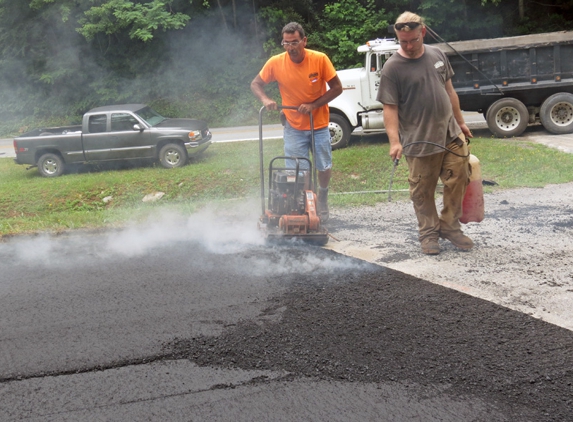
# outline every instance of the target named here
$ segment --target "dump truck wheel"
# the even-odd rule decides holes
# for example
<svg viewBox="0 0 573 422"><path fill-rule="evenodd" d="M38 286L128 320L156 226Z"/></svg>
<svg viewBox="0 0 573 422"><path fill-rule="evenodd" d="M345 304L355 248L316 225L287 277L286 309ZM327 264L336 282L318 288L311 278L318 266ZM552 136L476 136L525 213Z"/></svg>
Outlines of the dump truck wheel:
<svg viewBox="0 0 573 422"><path fill-rule="evenodd" d="M529 121L529 113L526 106L520 101L514 98L503 98L493 103L488 109L486 116L486 120L489 130L496 136L500 138L518 136L524 132L528 125Z"/></svg>
<svg viewBox="0 0 573 422"><path fill-rule="evenodd" d="M187 160L187 154L185 148L178 144L174 143L169 143L171 144L167 144L160 149L159 156L159 160L161 165L165 168L174 168L181 167L186 164Z"/></svg>
<svg viewBox="0 0 573 422"><path fill-rule="evenodd" d="M347 120L343 117L339 115L335 114L331 114L329 123L330 141L332 149L333 150L344 148L348 145L351 135L352 131L350 125Z"/></svg>
<svg viewBox="0 0 573 422"><path fill-rule="evenodd" d="M52 153L47 153L42 155L39 159L37 163L38 169L41 175L45 177L57 177L64 173L64 164L63 160L59 155Z"/></svg>
<svg viewBox="0 0 573 422"><path fill-rule="evenodd" d="M567 134L573 132L573 94L569 93L558 93L552 95L545 100L541 106L539 115L541 122L545 129L554 134Z"/></svg>

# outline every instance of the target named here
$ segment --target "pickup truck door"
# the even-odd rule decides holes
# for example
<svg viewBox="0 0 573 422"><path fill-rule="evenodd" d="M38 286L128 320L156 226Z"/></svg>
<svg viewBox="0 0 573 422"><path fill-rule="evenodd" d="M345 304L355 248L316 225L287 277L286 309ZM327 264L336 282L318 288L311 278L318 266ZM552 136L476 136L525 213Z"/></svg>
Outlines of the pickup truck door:
<svg viewBox="0 0 573 422"><path fill-rule="evenodd" d="M154 157L155 151L155 145L151 143L151 139L149 131L134 129L134 125L138 124L142 129L146 126L130 113L111 113L111 119L110 136L114 139L110 147L110 155L112 159L149 158Z"/></svg>
<svg viewBox="0 0 573 422"><path fill-rule="evenodd" d="M109 135L108 133L109 119L107 114L96 114L88 117L87 126L89 127L84 127L82 139L86 161L97 161L109 159Z"/></svg>
<svg viewBox="0 0 573 422"><path fill-rule="evenodd" d="M145 126L130 113L109 113L111 114L89 116L89 133L84 135L84 148L86 152L86 158L91 161L110 160L141 158L149 158L154 156L154 145L150 144L150 139L149 134L144 131L134 129L134 124L138 124L142 127ZM103 119L105 115L105 132L97 132L102 130L104 125L99 121Z"/></svg>

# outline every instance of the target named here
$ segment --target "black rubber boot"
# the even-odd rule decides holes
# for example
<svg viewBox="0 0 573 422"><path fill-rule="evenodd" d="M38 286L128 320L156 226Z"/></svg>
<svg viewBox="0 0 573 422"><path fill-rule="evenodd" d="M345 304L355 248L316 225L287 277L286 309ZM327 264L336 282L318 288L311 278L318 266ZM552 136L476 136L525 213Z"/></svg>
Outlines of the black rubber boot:
<svg viewBox="0 0 573 422"><path fill-rule="evenodd" d="M328 196L328 188L323 188L319 187L318 194L318 205L317 210L322 223L326 223L329 219Z"/></svg>

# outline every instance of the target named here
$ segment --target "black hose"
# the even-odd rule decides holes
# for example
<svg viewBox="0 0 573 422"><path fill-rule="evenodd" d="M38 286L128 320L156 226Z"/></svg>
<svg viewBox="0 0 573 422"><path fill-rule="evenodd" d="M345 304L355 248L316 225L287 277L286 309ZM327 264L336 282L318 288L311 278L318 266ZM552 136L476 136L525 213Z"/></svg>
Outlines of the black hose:
<svg viewBox="0 0 573 422"><path fill-rule="evenodd" d="M453 50L453 52L461 58L484 77L499 91L500 95L505 95L503 91L482 71L464 56L460 53L450 44L446 41L441 38L433 29L426 25L427 30L430 35L435 40L443 43Z"/></svg>

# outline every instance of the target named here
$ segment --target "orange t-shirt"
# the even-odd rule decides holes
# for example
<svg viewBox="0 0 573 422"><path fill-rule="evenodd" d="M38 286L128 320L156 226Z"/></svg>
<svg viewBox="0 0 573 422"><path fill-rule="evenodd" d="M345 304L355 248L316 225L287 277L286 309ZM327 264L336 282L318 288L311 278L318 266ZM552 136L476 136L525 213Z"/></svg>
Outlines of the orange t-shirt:
<svg viewBox="0 0 573 422"><path fill-rule="evenodd" d="M329 58L323 53L306 49L304 60L300 63L294 63L289 57L287 52L271 57L264 66L259 74L265 83L277 81L282 100L282 106L293 106L297 107L302 104L311 103L323 95L327 90L327 82L336 77L336 71ZM285 114L292 127L299 130L310 130L310 117L306 114L302 114L295 110L284 109ZM329 109L327 104L313 111L313 120L315 129L320 129L329 126Z"/></svg>

